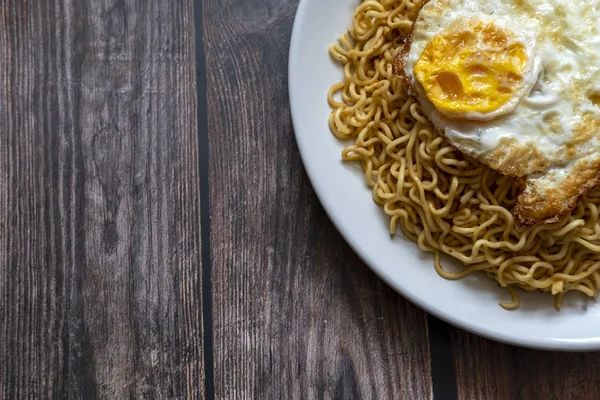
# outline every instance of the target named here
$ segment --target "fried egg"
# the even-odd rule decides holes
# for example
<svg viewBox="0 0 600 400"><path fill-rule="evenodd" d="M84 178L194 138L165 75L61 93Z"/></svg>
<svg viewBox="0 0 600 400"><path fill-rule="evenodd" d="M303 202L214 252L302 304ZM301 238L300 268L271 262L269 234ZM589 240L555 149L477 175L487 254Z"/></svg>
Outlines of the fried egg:
<svg viewBox="0 0 600 400"><path fill-rule="evenodd" d="M411 93L419 102L424 113L455 147L503 174L513 176L522 182L522 192L513 211L518 225L531 225L542 220L553 222L575 207L579 198L600 182L600 35L600 0L430 0L422 7L414 24L409 42L398 58L398 73L409 83Z"/></svg>

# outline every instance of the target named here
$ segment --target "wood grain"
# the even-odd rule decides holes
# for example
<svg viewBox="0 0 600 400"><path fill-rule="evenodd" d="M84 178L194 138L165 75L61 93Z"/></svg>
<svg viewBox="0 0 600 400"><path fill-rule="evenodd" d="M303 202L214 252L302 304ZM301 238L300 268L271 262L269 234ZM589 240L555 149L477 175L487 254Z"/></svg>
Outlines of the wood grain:
<svg viewBox="0 0 600 400"><path fill-rule="evenodd" d="M204 0L203 17L207 72L210 152L210 182L215 398L298 399L423 399L432 397L425 314L400 297L371 273L342 240L319 205L304 172L293 137L287 94L287 54L296 0Z"/></svg>
<svg viewBox="0 0 600 400"><path fill-rule="evenodd" d="M569 353L540 351L520 348L495 342L455 329L453 336L453 342L459 399L554 399L558 400L569 399L600 399L600 359L597 353Z"/></svg>
<svg viewBox="0 0 600 400"><path fill-rule="evenodd" d="M151 398L200 397L203 389L200 246L193 13L191 0L65 0L43 1L0 0L0 398Z"/></svg>

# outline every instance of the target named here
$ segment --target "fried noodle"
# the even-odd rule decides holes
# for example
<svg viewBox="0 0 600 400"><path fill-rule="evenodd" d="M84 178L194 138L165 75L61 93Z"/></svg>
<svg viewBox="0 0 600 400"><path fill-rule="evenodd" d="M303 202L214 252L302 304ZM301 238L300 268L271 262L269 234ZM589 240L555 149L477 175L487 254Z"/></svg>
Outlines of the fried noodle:
<svg viewBox="0 0 600 400"><path fill-rule="evenodd" d="M539 223L533 227L517 229L511 211L519 192L512 178L501 175L458 151L435 129L422 112L418 103L407 94L407 87L393 72L394 57L401 49L422 4L422 0L365 0L355 9L351 27L329 50L332 57L343 65L344 79L330 88L327 99L332 109L329 119L330 129L338 139L355 141L342 151L342 160L360 163L374 200L390 218L390 234L394 235L398 228L424 251L433 252L435 270L446 279L459 279L480 270L510 291L512 301L500 305L511 310L520 306L516 288L531 291L551 292L555 297L555 307L560 308L565 293L575 290L596 298L600 284L600 226L599 219L600 189L596 188L580 201L576 209L553 224ZM466 265L461 272L446 271L441 264L441 253L448 254Z"/></svg>

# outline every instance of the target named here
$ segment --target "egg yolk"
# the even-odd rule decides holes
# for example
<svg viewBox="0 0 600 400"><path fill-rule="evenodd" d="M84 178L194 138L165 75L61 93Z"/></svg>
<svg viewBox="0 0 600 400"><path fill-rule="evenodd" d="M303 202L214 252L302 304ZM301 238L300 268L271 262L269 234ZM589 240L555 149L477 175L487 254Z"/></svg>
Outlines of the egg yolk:
<svg viewBox="0 0 600 400"><path fill-rule="evenodd" d="M469 113L489 113L498 109L508 101L520 87L527 64L528 56L524 45L516 41L512 32L500 28L491 22L464 20L458 21L443 32L438 34L428 43L414 67L414 74L425 90L427 98L441 111L449 115Z"/></svg>

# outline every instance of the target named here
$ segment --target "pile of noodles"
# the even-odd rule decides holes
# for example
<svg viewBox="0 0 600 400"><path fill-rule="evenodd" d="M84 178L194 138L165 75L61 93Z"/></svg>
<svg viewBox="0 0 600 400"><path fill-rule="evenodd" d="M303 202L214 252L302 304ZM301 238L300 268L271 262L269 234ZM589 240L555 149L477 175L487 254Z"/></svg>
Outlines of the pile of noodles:
<svg viewBox="0 0 600 400"><path fill-rule="evenodd" d="M600 189L595 189L580 201L576 209L554 224L541 223L529 228L516 228L511 212L518 194L512 178L499 174L463 154L450 145L444 136L440 135L423 115L418 103L407 94L407 88L393 73L393 58L400 51L423 0L366 0L356 8L351 27L330 50L331 56L344 66L344 80L331 87L327 98L332 109L329 122L333 134L340 139L353 139L355 143L342 150L343 160L360 162L374 199L390 217L390 234L395 234L398 228L424 251L434 252L436 272L447 279L458 279L477 271L482 271L511 292L512 302L500 304L507 309L518 308L519 302L515 288L533 291L551 292L555 296L555 305L559 309L564 294L569 291L579 291L596 298L600 284L600 227L599 220ZM466 268L458 274L444 270L439 260L442 252L463 262Z"/></svg>

